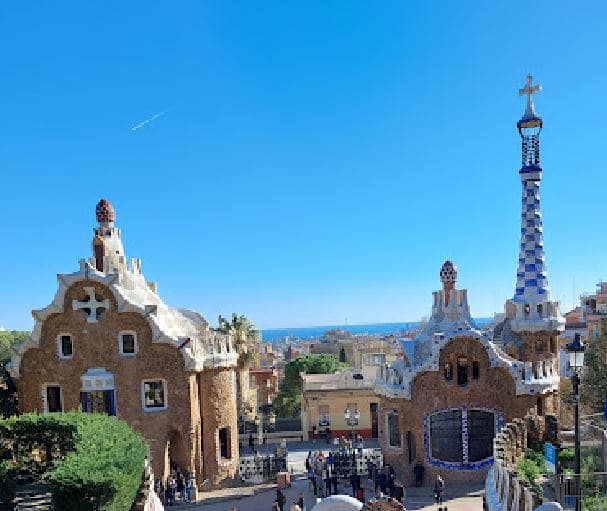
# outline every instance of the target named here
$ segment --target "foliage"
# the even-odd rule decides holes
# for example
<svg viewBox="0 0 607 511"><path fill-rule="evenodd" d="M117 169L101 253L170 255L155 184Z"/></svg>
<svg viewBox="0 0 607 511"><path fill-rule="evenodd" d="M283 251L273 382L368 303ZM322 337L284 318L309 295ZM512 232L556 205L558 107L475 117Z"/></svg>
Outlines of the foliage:
<svg viewBox="0 0 607 511"><path fill-rule="evenodd" d="M545 473L545 464L543 455L541 452L537 452L530 449L525 449L525 455L518 465L518 474L521 480L527 482L533 490L539 493L542 493L542 489L538 479Z"/></svg>
<svg viewBox="0 0 607 511"><path fill-rule="evenodd" d="M7 369L1 362L0 364L0 417L9 417L17 413L17 391L16 386Z"/></svg>
<svg viewBox="0 0 607 511"><path fill-rule="evenodd" d="M602 347L607 343L607 323L602 320L601 327L601 333L599 337L594 339L590 339L587 344L584 362L586 367L584 373L580 390L582 403L590 408L593 412L597 413L603 411L603 404L607 395L607 365Z"/></svg>
<svg viewBox="0 0 607 511"><path fill-rule="evenodd" d="M568 463L574 460L575 456L575 453L573 448L565 448L560 451L558 455L558 460L562 463Z"/></svg>
<svg viewBox="0 0 607 511"><path fill-rule="evenodd" d="M147 448L143 439L124 422L102 414L89 414L77 412L59 414L27 414L0 421L0 428L13 444L13 452L21 469L31 469L29 463L37 458L43 458L42 468L43 478L50 483L53 509L64 511L129 511L140 485Z"/></svg>
<svg viewBox="0 0 607 511"><path fill-rule="evenodd" d="M301 403L302 382L300 373L304 372L307 374L332 374L347 365L337 360L334 356L326 354L313 354L299 357L287 364L284 370L285 378L281 384L280 390L273 402L273 409L279 416L284 417L296 416L300 413Z"/></svg>
<svg viewBox="0 0 607 511"><path fill-rule="evenodd" d="M218 325L216 331L232 336L239 354L239 363L246 366L253 365L257 365L257 360L259 351L260 337L260 333L251 321L243 315L233 314L230 322L220 315L218 319Z"/></svg>
<svg viewBox="0 0 607 511"><path fill-rule="evenodd" d="M17 469L14 463L8 460L2 460L0 463L0 503L11 503L15 496L17 481Z"/></svg>
<svg viewBox="0 0 607 511"><path fill-rule="evenodd" d="M6 364L11 358L11 347L25 340L30 336L30 332L24 331L8 331L2 330L0 333L0 364Z"/></svg>
<svg viewBox="0 0 607 511"><path fill-rule="evenodd" d="M582 500L582 511L605 511L607 508L607 497L600 495L595 495L591 496L585 496Z"/></svg>

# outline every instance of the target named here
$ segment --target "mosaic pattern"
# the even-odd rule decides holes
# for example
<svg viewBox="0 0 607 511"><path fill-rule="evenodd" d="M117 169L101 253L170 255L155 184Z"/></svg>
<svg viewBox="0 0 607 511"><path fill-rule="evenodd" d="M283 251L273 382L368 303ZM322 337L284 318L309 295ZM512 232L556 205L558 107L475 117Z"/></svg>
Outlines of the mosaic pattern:
<svg viewBox="0 0 607 511"><path fill-rule="evenodd" d="M448 260L443 264L440 270L440 278L442 283L450 282L455 283L457 279L457 268L452 261Z"/></svg>
<svg viewBox="0 0 607 511"><path fill-rule="evenodd" d="M539 192L539 176L538 179L523 181L523 190L521 224L521 236L519 262L515 300L536 303L547 300L549 291L547 277L544 264L545 260L544 254Z"/></svg>
<svg viewBox="0 0 607 511"><path fill-rule="evenodd" d="M96 207L96 218L99 223L109 223L115 221L115 212L113 207L110 202L106 199L101 199Z"/></svg>
<svg viewBox="0 0 607 511"><path fill-rule="evenodd" d="M424 452L427 463L435 467L447 470L464 471L479 470L493 465L493 457L474 462L469 462L468 449L469 438L468 427L468 410L479 410L493 413L495 420L495 431L496 435L504 428L505 418L503 412L493 409L480 406L469 405L465 405L461 407L451 407L433 411L424 417ZM434 414L451 410L462 410L462 439L463 459L463 463L441 461L432 457L431 453L430 438L430 417Z"/></svg>

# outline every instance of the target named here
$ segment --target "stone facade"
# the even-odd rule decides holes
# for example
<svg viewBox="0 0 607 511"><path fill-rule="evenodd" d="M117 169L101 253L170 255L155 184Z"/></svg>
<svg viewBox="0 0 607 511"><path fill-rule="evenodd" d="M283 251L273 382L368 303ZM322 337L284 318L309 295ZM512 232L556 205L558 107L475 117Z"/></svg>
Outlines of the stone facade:
<svg viewBox="0 0 607 511"><path fill-rule="evenodd" d="M140 260L126 265L118 228L113 227L114 210L107 201L102 201L96 212L101 226L95 229L92 260L80 262L80 272L58 276L59 288L53 302L44 309L32 312L36 321L32 337L16 348L9 368L17 383L20 411L27 412L82 410L108 413L124 420L149 442L152 468L157 477L167 478L171 462L185 471L195 473L199 482L207 478L215 487L234 477L238 463L238 449L234 373L238 358L230 338L209 330L207 321L195 312L168 308L160 299L152 285L143 279Z"/></svg>
<svg viewBox="0 0 607 511"><path fill-rule="evenodd" d="M536 415L530 415L523 418L518 418L507 424L496 437L494 443L494 455L495 463L486 479L484 502L485 509L489 511L513 510L522 511L534 511L543 501L542 497L518 477L517 472L518 463L524 456L525 448L541 449L544 443L549 442L557 446L557 423L555 415L547 415L543 418ZM554 503L553 509L562 509L560 505Z"/></svg>

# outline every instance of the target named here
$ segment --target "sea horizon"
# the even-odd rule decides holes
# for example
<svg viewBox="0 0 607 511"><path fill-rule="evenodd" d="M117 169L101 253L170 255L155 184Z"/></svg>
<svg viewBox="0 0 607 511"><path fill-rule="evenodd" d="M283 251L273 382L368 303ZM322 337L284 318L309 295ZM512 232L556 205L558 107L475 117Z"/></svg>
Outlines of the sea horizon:
<svg viewBox="0 0 607 511"><path fill-rule="evenodd" d="M386 335L403 331L417 329L422 321L410 321L408 322L389 322L385 323L351 324L323 325L304 327L290 327L262 329L262 341L267 342L274 342L288 337L292 340L306 340L320 338L325 331L337 329L345 330L355 335ZM474 318L475 323L481 325L489 322L494 318Z"/></svg>

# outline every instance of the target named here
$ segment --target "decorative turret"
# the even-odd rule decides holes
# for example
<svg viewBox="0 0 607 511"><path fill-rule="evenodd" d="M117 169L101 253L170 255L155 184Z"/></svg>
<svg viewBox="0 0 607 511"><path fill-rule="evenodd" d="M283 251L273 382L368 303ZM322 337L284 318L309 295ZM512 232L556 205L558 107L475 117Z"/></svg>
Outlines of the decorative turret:
<svg viewBox="0 0 607 511"><path fill-rule="evenodd" d="M106 199L101 199L96 206L95 212L99 227L94 229L93 248L93 259L92 263L98 271L108 273L115 273L121 270L126 270L126 264L123 246L120 237L121 233L120 229L114 226L115 216L115 210L111 203Z"/></svg>
<svg viewBox="0 0 607 511"><path fill-rule="evenodd" d="M507 316L513 319L512 331L550 331L562 329L562 320L559 310L559 304L550 300L544 253L542 220L540 208L540 183L542 175L540 164L540 141L539 136L544 121L536 113L532 97L542 89L539 84L534 85L532 76L528 75L525 87L519 90L519 95L527 95L527 105L522 118L518 121L517 126L522 142L522 164L519 173L522 183L521 237L516 289L514 297L506 306Z"/></svg>
<svg viewBox="0 0 607 511"><path fill-rule="evenodd" d="M449 295L451 290L455 288L455 284L457 279L457 268L450 260L446 260L441 268L440 273L440 279L443 284L443 288L445 300L445 305L448 305L449 301Z"/></svg>

